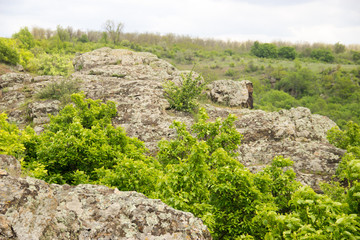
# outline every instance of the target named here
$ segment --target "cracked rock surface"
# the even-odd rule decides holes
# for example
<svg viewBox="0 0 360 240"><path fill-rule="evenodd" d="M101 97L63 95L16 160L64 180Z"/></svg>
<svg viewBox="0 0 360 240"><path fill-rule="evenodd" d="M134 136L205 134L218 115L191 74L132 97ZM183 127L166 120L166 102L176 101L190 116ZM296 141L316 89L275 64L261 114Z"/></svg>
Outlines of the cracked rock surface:
<svg viewBox="0 0 360 240"><path fill-rule="evenodd" d="M80 185L76 186L48 184L41 180L28 177L24 178L18 177L20 173L19 163L10 156L0 155L0 239L21 239L25 240L48 239L147 239L171 239L211 239L210 233L200 219L196 218L190 213L176 210L155 199L149 199L142 194L134 192L123 192L103 186L93 185Z"/></svg>

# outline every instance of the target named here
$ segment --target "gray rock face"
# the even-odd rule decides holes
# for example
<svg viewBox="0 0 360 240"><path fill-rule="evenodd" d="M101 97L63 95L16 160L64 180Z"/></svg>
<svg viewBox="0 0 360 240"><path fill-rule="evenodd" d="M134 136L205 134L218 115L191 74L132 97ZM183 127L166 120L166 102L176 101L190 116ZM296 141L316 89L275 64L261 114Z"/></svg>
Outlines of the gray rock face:
<svg viewBox="0 0 360 240"><path fill-rule="evenodd" d="M327 117L318 115L312 115L309 109L301 107L275 112L267 112L259 110L249 110L245 109L237 110L232 110L224 109L208 106L208 110L211 116L219 116L224 117L231 113L235 114L239 118L235 123L238 131L245 136L238 151L239 155L238 160L253 171L257 171L269 164L274 157L280 155L291 159L294 163L294 169L297 175L297 179L304 184L308 185L317 190L319 181L328 181L335 173L336 167L345 151L337 148L327 142L326 135L328 130L337 125Z"/></svg>
<svg viewBox="0 0 360 240"><path fill-rule="evenodd" d="M79 55L74 60L74 65L77 70L71 77L80 80L80 89L85 92L87 96L94 99L111 100L116 103L118 114L113 121L113 125L123 127L130 136L138 138L143 141L153 154L157 151L157 143L161 138L171 139L175 133L169 127L174 120L185 122L189 126L194 122L193 118L189 114L168 110L169 104L164 98L162 85L164 81L180 81L181 72L168 63L149 53L141 53L118 49L102 48L97 50ZM256 110L233 108L223 108L207 105L206 107L211 118L221 117L225 118L230 112L239 117L235 127L245 136L239 151L239 161L255 171L269 163L275 156L280 155L291 158L294 162L294 166L298 179L316 189L319 180L328 180L334 173L343 151L329 144L326 139L326 132L336 124L326 117L311 114L309 109L299 108L272 113ZM1 76L0 86L6 86L7 90L3 92L0 102L0 111L8 110L10 121L24 122L24 116L29 113L33 114L35 123L42 125L46 112L56 113L58 107L46 102L39 106L35 103L24 108L24 102L28 100L45 86L53 81L59 81L62 77L52 77L46 76L34 77L24 74L8 74ZM232 106L244 106L251 107L251 100L252 86L250 81L239 82L223 80L214 82L209 88L214 100ZM41 127L37 126L37 131L41 132Z"/></svg>
<svg viewBox="0 0 360 240"><path fill-rule="evenodd" d="M223 104L227 106L234 107L238 107L240 106L246 108L253 108L253 100L252 96L253 90L253 86L251 82L247 80L240 81L226 80L219 80L215 81L208 85L209 90L208 93L209 96L213 102Z"/></svg>
<svg viewBox="0 0 360 240"><path fill-rule="evenodd" d="M111 189L104 186L86 185L80 185L76 186L48 184L43 181L28 177L24 179L8 174L5 169L11 169L14 165L13 161L7 161L7 156L0 156L0 239L22 239L26 240L45 239L175 239L211 239L210 233L200 219L196 218L190 213L179 211L167 206L159 200L148 199L144 195L134 192L121 192L116 189Z"/></svg>
<svg viewBox="0 0 360 240"><path fill-rule="evenodd" d="M16 177L20 177L21 173L21 167L19 161L16 160L15 157L1 154L0 157L0 169L4 170L2 171L3 175L11 175ZM1 176L1 172L0 174Z"/></svg>

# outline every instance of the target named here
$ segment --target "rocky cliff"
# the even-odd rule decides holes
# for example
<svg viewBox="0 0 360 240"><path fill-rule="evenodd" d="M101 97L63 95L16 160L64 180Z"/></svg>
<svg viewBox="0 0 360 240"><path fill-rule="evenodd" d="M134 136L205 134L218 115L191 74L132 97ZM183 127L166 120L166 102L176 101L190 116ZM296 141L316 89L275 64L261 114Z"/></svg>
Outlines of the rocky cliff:
<svg viewBox="0 0 360 240"><path fill-rule="evenodd" d="M102 186L92 185L81 185L75 186L48 184L43 181L28 177L20 178L20 164L12 157L0 154L0 239L22 239L26 240L39 239L139 239L159 239L163 240L174 239L211 239L210 233L200 219L195 218L192 214L176 210L166 205L159 200L149 199L142 194L134 192L122 192Z"/></svg>
<svg viewBox="0 0 360 240"><path fill-rule="evenodd" d="M221 80L208 85L208 95L215 102L225 106L221 107L210 104L204 106L208 111L211 118L225 117L231 112L239 118L236 124L237 130L244 135L244 139L239 150L239 161L255 171L270 162L274 156L281 155L291 158L294 162L294 168L300 181L315 188L319 180L328 180L335 172L335 168L342 155L343 151L329 144L326 139L326 132L336 124L327 117L311 114L307 108L299 108L277 112L266 112L258 110L240 109L239 106L252 108L252 85L250 81L237 82ZM80 88L87 96L95 99L110 100L116 102L118 113L117 117L112 121L114 125L124 127L127 133L142 140L153 153L157 151L157 142L162 138L170 138L174 136L174 131L168 128L174 120L182 121L189 125L193 123L193 118L189 114L169 110L168 102L164 99L162 85L166 81L180 82L181 72L168 63L149 53L141 53L117 49L103 48L91 52L79 55L73 60L76 71L70 78L79 80ZM59 81L61 77L41 76L34 77L26 74L10 73L1 76L0 83L2 94L0 101L0 111L8 111L10 120L22 123L29 119L33 120L37 131L41 131L41 125L48 121L47 114L59 111L59 101L55 100L40 101L31 98L48 84L55 81Z"/></svg>

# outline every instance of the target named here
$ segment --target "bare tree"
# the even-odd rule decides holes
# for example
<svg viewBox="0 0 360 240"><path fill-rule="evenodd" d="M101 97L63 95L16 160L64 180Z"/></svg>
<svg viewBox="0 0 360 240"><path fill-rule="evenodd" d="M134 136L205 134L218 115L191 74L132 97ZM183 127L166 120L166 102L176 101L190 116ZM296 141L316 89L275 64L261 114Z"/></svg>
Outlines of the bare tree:
<svg viewBox="0 0 360 240"><path fill-rule="evenodd" d="M73 28L74 27L68 26L66 30L68 33L70 40L70 41L74 38L75 32Z"/></svg>
<svg viewBox="0 0 360 240"><path fill-rule="evenodd" d="M36 27L32 27L32 28L31 32L35 39L43 39L45 38L45 34L46 30L44 28Z"/></svg>
<svg viewBox="0 0 360 240"><path fill-rule="evenodd" d="M120 38L124 27L123 23L119 22L120 23L115 23L115 22L111 20L107 20L104 25L104 29L106 30L108 34L110 39L112 40L114 44L118 44L120 42Z"/></svg>
<svg viewBox="0 0 360 240"><path fill-rule="evenodd" d="M50 29L46 29L46 39L49 39L53 36L54 32Z"/></svg>

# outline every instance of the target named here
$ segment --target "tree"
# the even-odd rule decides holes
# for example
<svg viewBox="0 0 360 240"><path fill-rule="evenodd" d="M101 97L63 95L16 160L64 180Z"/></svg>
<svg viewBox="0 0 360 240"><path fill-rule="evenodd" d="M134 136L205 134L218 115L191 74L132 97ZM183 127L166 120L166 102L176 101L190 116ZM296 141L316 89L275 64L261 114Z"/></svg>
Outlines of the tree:
<svg viewBox="0 0 360 240"><path fill-rule="evenodd" d="M328 49L313 49L311 53L311 58L314 58L321 61L328 62L333 62L335 58L331 51Z"/></svg>
<svg viewBox="0 0 360 240"><path fill-rule="evenodd" d="M288 59L292 60L295 59L296 55L296 52L294 47L290 47L287 46L279 48L278 55L279 57Z"/></svg>
<svg viewBox="0 0 360 240"><path fill-rule="evenodd" d="M107 20L104 24L104 29L108 32L109 36L109 38L114 42L112 43L117 44L120 42L120 38L124 27L123 23L119 22L120 23L115 23L115 22L111 20Z"/></svg>
<svg viewBox="0 0 360 240"><path fill-rule="evenodd" d="M276 45L268 43L261 44L257 40L251 48L251 53L256 56L262 58L276 58L278 55L277 49Z"/></svg>
<svg viewBox="0 0 360 240"><path fill-rule="evenodd" d="M341 44L338 42L334 44L334 52L337 54L345 52L346 48L345 45Z"/></svg>
<svg viewBox="0 0 360 240"><path fill-rule="evenodd" d="M59 25L57 27L56 34L60 40L60 41L64 42L65 41L69 41L70 39L70 35L67 29L65 29Z"/></svg>
<svg viewBox="0 0 360 240"><path fill-rule="evenodd" d="M19 39L20 41L22 46L26 49L30 49L34 47L35 45L34 37L33 36L30 32L27 27L23 27L25 28L21 28L21 30L17 33L13 34L12 38Z"/></svg>
<svg viewBox="0 0 360 240"><path fill-rule="evenodd" d="M1 39L0 37L0 62L2 62L11 64L15 65L20 61L20 57L17 51L7 43L9 42L4 39Z"/></svg>

